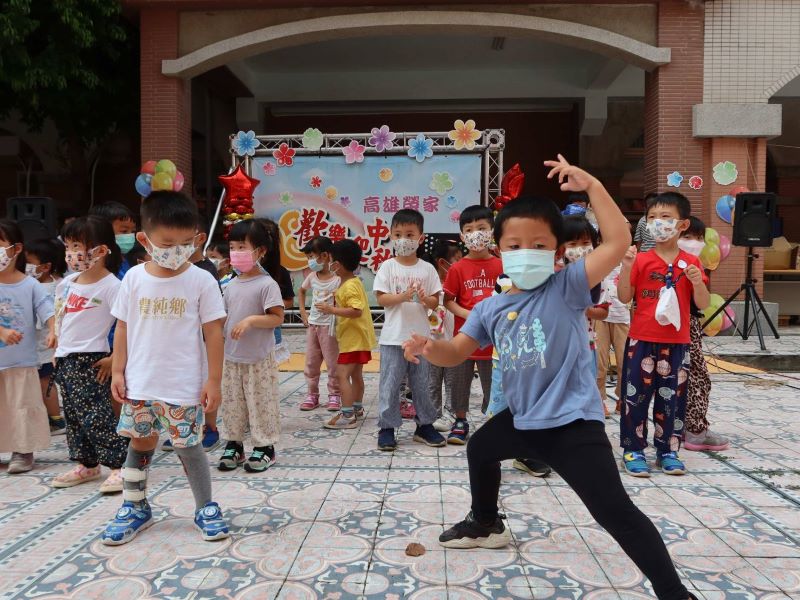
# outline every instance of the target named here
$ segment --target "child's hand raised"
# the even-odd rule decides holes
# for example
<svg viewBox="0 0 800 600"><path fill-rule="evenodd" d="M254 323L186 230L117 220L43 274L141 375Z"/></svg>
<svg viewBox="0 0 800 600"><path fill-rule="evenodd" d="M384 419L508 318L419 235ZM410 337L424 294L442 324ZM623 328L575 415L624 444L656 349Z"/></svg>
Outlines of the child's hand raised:
<svg viewBox="0 0 800 600"><path fill-rule="evenodd" d="M549 160L544 162L544 165L552 168L546 177L551 180L557 173L561 191L581 192L588 190L593 184L597 182L596 178L585 171L574 165L570 165L562 155L558 154L558 161Z"/></svg>
<svg viewBox="0 0 800 600"><path fill-rule="evenodd" d="M686 275L694 287L703 283L703 275L701 270L695 265L691 264L685 270Z"/></svg>
<svg viewBox="0 0 800 600"><path fill-rule="evenodd" d="M236 325L234 327L231 331L231 338L234 340L239 340L246 331L250 329L252 325L248 318L245 318Z"/></svg>
<svg viewBox="0 0 800 600"><path fill-rule="evenodd" d="M632 244L628 249L622 259L622 263L623 267L627 267L628 268L632 267L638 252L636 246Z"/></svg>
<svg viewBox="0 0 800 600"><path fill-rule="evenodd" d="M417 334L412 334L412 338L403 343L402 347L404 351L404 356L406 360L414 364L419 364L420 362L417 357L424 354L426 344L430 341L428 337Z"/></svg>

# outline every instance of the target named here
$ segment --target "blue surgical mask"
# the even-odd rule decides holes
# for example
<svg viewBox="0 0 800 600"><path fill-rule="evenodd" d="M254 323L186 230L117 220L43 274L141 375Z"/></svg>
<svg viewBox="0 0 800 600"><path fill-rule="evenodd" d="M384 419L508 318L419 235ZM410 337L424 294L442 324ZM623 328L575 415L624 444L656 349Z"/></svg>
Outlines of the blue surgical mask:
<svg viewBox="0 0 800 600"><path fill-rule="evenodd" d="M315 272L319 272L323 270L325 266L324 263L320 263L317 259L312 257L308 259L308 266L311 271Z"/></svg>
<svg viewBox="0 0 800 600"><path fill-rule="evenodd" d="M531 290L543 285L554 272L555 250L521 249L519 250L503 251L501 255L504 273L510 278L516 287L522 290Z"/></svg>
<svg viewBox="0 0 800 600"><path fill-rule="evenodd" d="M115 236L116 243L120 249L122 254L127 254L133 247L135 243L135 234L131 233L127 234L119 234Z"/></svg>

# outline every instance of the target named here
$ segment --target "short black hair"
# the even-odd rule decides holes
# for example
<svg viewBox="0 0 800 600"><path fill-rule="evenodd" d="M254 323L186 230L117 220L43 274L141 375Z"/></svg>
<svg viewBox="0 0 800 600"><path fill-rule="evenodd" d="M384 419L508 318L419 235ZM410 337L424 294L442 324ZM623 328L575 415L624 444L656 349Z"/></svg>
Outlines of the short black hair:
<svg viewBox="0 0 800 600"><path fill-rule="evenodd" d="M706 224L696 216L689 216L689 227L683 233L685 236L686 234L698 236L705 238Z"/></svg>
<svg viewBox="0 0 800 600"><path fill-rule="evenodd" d="M222 240L216 240L209 243L208 250L216 251L226 257L229 257L230 250L230 246L226 241Z"/></svg>
<svg viewBox="0 0 800 600"><path fill-rule="evenodd" d="M93 216L80 217L65 225L63 237L65 242L72 241L82 243L85 247L87 252L95 247L104 245L109 249L109 253L105 258L105 266L107 270L114 274L118 272L122 263L122 252L116 243L114 231L110 221L102 217L91 215Z"/></svg>
<svg viewBox="0 0 800 600"><path fill-rule="evenodd" d="M419 211L411 209L402 209L397 212L394 215L391 222L391 228L400 225L415 225L419 228L420 232L424 232L424 217Z"/></svg>
<svg viewBox="0 0 800 600"><path fill-rule="evenodd" d="M111 223L118 220L127 221L136 221L134 213L126 206L118 202L113 201L109 201L93 206L89 211L88 215L96 216L107 219Z"/></svg>
<svg viewBox="0 0 800 600"><path fill-rule="evenodd" d="M555 238L558 246L562 244L564 239L563 226L563 217L556 203L548 198L526 195L513 200L504 206L495 217L494 230L495 243L499 244L502 236L505 222L511 218L528 218L542 221L548 224Z"/></svg>
<svg viewBox="0 0 800 600"><path fill-rule="evenodd" d="M563 243L578 240L583 237L589 237L593 247L597 247L599 240L599 236L597 231L584 215L571 215L563 218Z"/></svg>
<svg viewBox="0 0 800 600"><path fill-rule="evenodd" d="M141 212L142 228L147 231L160 226L181 229L194 229L198 227L199 219L197 206L194 200L179 192L169 191L155 191L142 201Z"/></svg>
<svg viewBox="0 0 800 600"><path fill-rule="evenodd" d="M62 277L66 270L65 253L65 248L63 244L57 240L42 238L25 244L24 252L37 257L42 264L51 263L51 272Z"/></svg>
<svg viewBox="0 0 800 600"><path fill-rule="evenodd" d="M354 272L360 265L362 254L361 248L355 241L348 239L344 239L333 243L331 250L331 254L334 261L338 262L349 272Z"/></svg>
<svg viewBox="0 0 800 600"><path fill-rule="evenodd" d="M680 219L688 219L691 214L691 205L689 201L684 195L677 192L663 192L651 198L647 202L647 212L649 213L650 209L656 206L672 206L677 208Z"/></svg>
<svg viewBox="0 0 800 600"><path fill-rule="evenodd" d="M228 238L229 242L248 242L255 248L261 247L265 249L265 255L261 258L260 263L262 267L269 272L273 279L276 279L276 275L271 273L268 268L270 259L275 251L272 235L263 221L259 219L249 219L240 221L233 225L229 233Z"/></svg>
<svg viewBox="0 0 800 600"><path fill-rule="evenodd" d="M460 243L454 240L448 239L442 239L440 238L435 241L432 254L433 263L435 267L438 260L443 259L452 264L452 257L458 252L463 252L462 248Z"/></svg>
<svg viewBox="0 0 800 600"><path fill-rule="evenodd" d="M322 236L317 236L308 242L301 250L306 255L313 253L318 255L324 252L330 253L333 243L328 237Z"/></svg>
<svg viewBox="0 0 800 600"><path fill-rule="evenodd" d="M24 239L23 234L16 222L9 219L0 219L0 237L11 245L24 244ZM26 261L25 257L24 246L23 250L17 255L16 260L15 269L24 273Z"/></svg>
<svg viewBox="0 0 800 600"><path fill-rule="evenodd" d="M465 225L482 220L487 220L491 228L494 224L494 215L492 210L486 206L478 205L471 205L463 210L459 218L459 223L460 229L463 229Z"/></svg>
<svg viewBox="0 0 800 600"><path fill-rule="evenodd" d="M588 206L589 200L589 195L585 192L572 192L568 197L568 203L573 204L571 203L579 202L586 203Z"/></svg>

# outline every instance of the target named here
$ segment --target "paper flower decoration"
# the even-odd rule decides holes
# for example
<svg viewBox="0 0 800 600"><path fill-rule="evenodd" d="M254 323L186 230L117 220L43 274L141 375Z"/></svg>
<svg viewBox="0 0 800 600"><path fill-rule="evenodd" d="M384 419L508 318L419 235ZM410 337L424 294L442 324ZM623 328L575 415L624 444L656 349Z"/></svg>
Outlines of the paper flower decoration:
<svg viewBox="0 0 800 600"><path fill-rule="evenodd" d="M349 197L345 196L340 199L340 204L344 207L348 207L351 205L351 201Z"/></svg>
<svg viewBox="0 0 800 600"><path fill-rule="evenodd" d="M474 120L470 119L465 122L459 119L454 122L454 129L448 133L448 138L454 142L454 146L456 150L473 150L477 141L481 136L481 132L475 129L476 125Z"/></svg>
<svg viewBox="0 0 800 600"><path fill-rule="evenodd" d="M302 139L302 145L304 149L313 150L318 150L322 147L324 140L322 132L316 128L309 128L304 131Z"/></svg>
<svg viewBox="0 0 800 600"><path fill-rule="evenodd" d="M338 191L336 187L332 186L328 186L325 190L325 195L328 200L334 200L338 194Z"/></svg>
<svg viewBox="0 0 800 600"><path fill-rule="evenodd" d="M449 217L451 222L455 223L459 223L461 214L459 210L454 210L450 213Z"/></svg>
<svg viewBox="0 0 800 600"><path fill-rule="evenodd" d="M675 171L667 175L667 186L679 188L683 180L683 176L679 172Z"/></svg>
<svg viewBox="0 0 800 600"><path fill-rule="evenodd" d="M702 177L698 176L693 176L689 178L688 184L691 189L697 190L701 189L703 185L703 181Z"/></svg>
<svg viewBox="0 0 800 600"><path fill-rule="evenodd" d="M383 152L393 147L396 134L390 131L388 125L383 125L379 128L371 128L371 136L368 140L369 145L375 148L377 152Z"/></svg>
<svg viewBox="0 0 800 600"><path fill-rule="evenodd" d="M273 161L269 160L264 163L263 167L263 171L266 176L274 176L277 172L277 166Z"/></svg>
<svg viewBox="0 0 800 600"><path fill-rule="evenodd" d="M246 132L240 131L237 133L232 142L232 146L235 153L239 156L254 156L259 143L257 139L254 131L251 130Z"/></svg>
<svg viewBox="0 0 800 600"><path fill-rule="evenodd" d="M343 147L342 151L345 157L346 164L362 163L364 159L365 146L361 145L355 140L351 140L348 146Z"/></svg>
<svg viewBox="0 0 800 600"><path fill-rule="evenodd" d="M393 169L386 167L388 168L382 168L379 172L379 176L378 174L380 180L385 183L390 182L393 178Z"/></svg>
<svg viewBox="0 0 800 600"><path fill-rule="evenodd" d="M429 184L429 188L437 192L438 195L442 195L453 188L454 185L450 175L448 172L434 172L430 183Z"/></svg>
<svg viewBox="0 0 800 600"><path fill-rule="evenodd" d="M321 187L322 183L322 179L318 176L313 176L310 178L309 185L313 188L317 188Z"/></svg>
<svg viewBox="0 0 800 600"><path fill-rule="evenodd" d="M416 138L409 141L409 145L408 156L417 160L417 162L422 163L426 158L430 158L433 154L432 145L433 147L433 140L425 137L421 132Z"/></svg>
<svg viewBox="0 0 800 600"><path fill-rule="evenodd" d="M293 200L293 196L291 192L287 191L285 191L280 194L279 199L280 202L285 205L291 204Z"/></svg>
<svg viewBox="0 0 800 600"><path fill-rule="evenodd" d="M457 198L453 195L449 195L446 199L445 203L446 207L450 209L454 209L458 206L458 202Z"/></svg>
<svg viewBox="0 0 800 600"><path fill-rule="evenodd" d="M720 185L729 185L735 182L738 177L738 171L735 164L729 161L725 161L717 164L713 167L713 177L716 183Z"/></svg>
<svg viewBox="0 0 800 600"><path fill-rule="evenodd" d="M289 167L293 165L293 157L295 156L296 150L290 147L285 143L281 143L277 149L273 151L273 157L276 159L278 166L282 166Z"/></svg>

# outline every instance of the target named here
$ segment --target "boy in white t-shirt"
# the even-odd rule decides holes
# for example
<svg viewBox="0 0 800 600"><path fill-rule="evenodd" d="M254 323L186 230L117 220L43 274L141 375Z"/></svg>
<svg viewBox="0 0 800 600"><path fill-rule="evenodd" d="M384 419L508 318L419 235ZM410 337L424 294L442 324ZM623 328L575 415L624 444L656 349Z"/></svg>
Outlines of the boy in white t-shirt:
<svg viewBox="0 0 800 600"><path fill-rule="evenodd" d="M327 385L328 393L327 410L338 412L341 408L341 394L337 371L339 349L335 332L335 315L322 313L317 306L324 304L333 304L335 294L341 283L341 279L330 270L331 254L333 243L328 237L318 236L311 240L301 251L308 257L308 264L311 272L302 283L299 294L300 315L307 329L305 366L304 373L307 383L307 396L300 406L300 410L307 411L316 409L319 405L319 383L322 360L324 360L328 370ZM306 310L306 294L310 289L312 298L309 311Z"/></svg>
<svg viewBox="0 0 800 600"><path fill-rule="evenodd" d="M403 380L407 375L414 400L417 425L413 439L430 446L439 447L446 445L446 441L432 424L437 418L437 411L430 399L429 391L430 364L424 359L413 365L404 360L402 345L413 334L428 334L430 327L427 313L438 306L442 286L436 270L430 263L422 261L417 257L417 251L423 239L424 218L417 210L403 209L394 214L391 225L391 236L395 257L384 262L375 277L373 287L379 305L385 307L385 318L379 342L381 359L379 393L379 423L378 449L392 452L397 446L395 431L402 423L399 392Z"/></svg>
<svg viewBox="0 0 800 600"><path fill-rule="evenodd" d="M147 468L157 445L159 432L167 432L186 473L196 504L195 523L206 541L230 537L218 503L212 502L210 469L201 444L205 412L213 412L220 405L223 356L223 320L226 315L215 277L188 262L197 245L197 208L192 200L177 192L160 191L153 193L141 203L142 231L137 234L138 241L147 249L153 261L132 268L123 280L112 314L118 319L112 367L112 395L123 405L118 428L120 434L131 439L123 472L123 504L102 535L101 541L109 546L128 543L140 531L153 523L151 510L146 498Z"/></svg>

